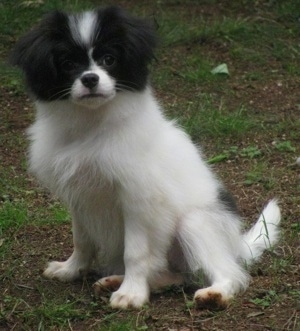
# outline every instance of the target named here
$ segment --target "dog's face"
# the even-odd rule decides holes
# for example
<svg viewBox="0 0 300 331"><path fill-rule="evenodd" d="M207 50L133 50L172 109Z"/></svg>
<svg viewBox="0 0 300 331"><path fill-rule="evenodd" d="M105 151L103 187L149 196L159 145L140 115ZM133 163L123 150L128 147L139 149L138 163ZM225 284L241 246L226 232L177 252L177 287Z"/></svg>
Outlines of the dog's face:
<svg viewBox="0 0 300 331"><path fill-rule="evenodd" d="M13 51L12 56L12 63L22 68L25 73L26 81L30 91L37 100L48 101L67 99L87 107L95 108L112 99L120 91L126 90L135 91L143 90L147 84L148 64L154 58L153 51L156 42L153 28L144 21L130 16L118 8L114 7L109 7L104 9L73 15L69 15L63 12L57 11L44 18L39 25L20 40Z"/></svg>

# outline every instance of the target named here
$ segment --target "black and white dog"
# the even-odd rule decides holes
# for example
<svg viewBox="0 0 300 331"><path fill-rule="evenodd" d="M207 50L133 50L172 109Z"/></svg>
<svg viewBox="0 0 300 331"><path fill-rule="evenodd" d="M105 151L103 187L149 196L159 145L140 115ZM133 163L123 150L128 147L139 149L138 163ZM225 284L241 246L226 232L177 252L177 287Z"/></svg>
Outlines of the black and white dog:
<svg viewBox="0 0 300 331"><path fill-rule="evenodd" d="M173 284L179 284L190 278L185 275L197 274L201 270L210 282L209 287L197 290L195 294L195 301L198 307L225 307L231 297L239 291L246 288L249 278L242 265L258 258L265 249L277 242L279 231L280 211L275 200L270 201L251 230L245 234L241 233L241 219L230 196L203 160L200 152L193 144L188 136L173 122L166 119L151 90L148 79L148 65L154 57L156 38L154 30L146 21L132 17L117 7L108 7L72 15L57 11L44 18L37 27L20 39L12 53L12 62L24 71L29 92L34 99L37 111L36 120L29 130L31 143L29 156L31 172L67 205L73 218L74 252L66 262L51 262L43 273L46 277L69 282L82 276L93 266L99 269L104 277L94 285L97 291L104 287L117 289L110 298L111 306L117 308L140 307L148 301L150 290Z"/></svg>

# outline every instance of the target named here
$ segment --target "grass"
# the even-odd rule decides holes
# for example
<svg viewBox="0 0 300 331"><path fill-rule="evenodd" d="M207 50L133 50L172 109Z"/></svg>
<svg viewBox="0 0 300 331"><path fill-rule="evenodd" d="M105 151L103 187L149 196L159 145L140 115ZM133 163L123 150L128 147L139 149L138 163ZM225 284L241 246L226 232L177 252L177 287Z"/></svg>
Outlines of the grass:
<svg viewBox="0 0 300 331"><path fill-rule="evenodd" d="M275 149L276 149L281 152L292 152L292 153L296 152L296 148L293 146L292 145L291 141L283 141L281 142L276 142L275 145Z"/></svg>
<svg viewBox="0 0 300 331"><path fill-rule="evenodd" d="M242 106L235 110L228 110L221 102L217 108L208 96L203 96L200 101L189 101L185 104L180 104L181 112L177 114L179 122L185 129L188 134L195 140L199 140L202 136L218 139L223 139L228 136L237 137L245 133L254 127L254 122L248 115L246 109Z"/></svg>
<svg viewBox="0 0 300 331"><path fill-rule="evenodd" d="M262 297L255 298L250 300L254 304L263 308L270 307L271 305L272 304L276 302L277 299L278 301L278 296L274 290L270 290L266 293L264 293Z"/></svg>
<svg viewBox="0 0 300 331"><path fill-rule="evenodd" d="M161 330L182 328L207 329L254 329L258 325L265 328L269 325L290 331L295 331L300 322L294 313L299 294L295 280L296 251L299 232L298 207L300 203L300 186L297 182L298 167L290 166L299 155L299 102L297 98L299 69L299 5L297 1L257 2L250 1L228 2L207 0L200 3L191 0L157 1L123 1L131 11L148 17L155 16L162 40L152 71L153 85L170 118L177 118L178 122L208 154L208 161L231 188L246 218L252 219L255 210L270 197L277 196L281 202L283 211L283 238L280 245L272 254L264 256L260 264L251 270L258 273L248 291L235 299L227 313L217 313L195 310L192 305L193 292L173 290L153 295L149 306L138 312L113 311L109 306L107 295L96 301L92 294L92 280L88 279L74 284L63 284L42 279L41 272L48 260L67 257L72 249L69 212L27 175L25 127L32 121L32 109L26 97L20 73L7 66L7 56L16 39L38 21L43 14L54 8L79 10L92 7L95 1L45 1L3 0L0 4L0 71L1 77L0 110L1 114L0 129L1 138L0 153L0 329L29 330ZM213 75L211 70L223 63L227 65L230 75ZM253 308L263 315L247 317Z"/></svg>
<svg viewBox="0 0 300 331"><path fill-rule="evenodd" d="M7 59L5 59L0 61L0 70L3 75L3 82L4 86L9 86L12 91L14 91L14 95L19 95L24 92L24 88L22 85L22 78L19 72L13 68L9 67L7 64Z"/></svg>
<svg viewBox="0 0 300 331"><path fill-rule="evenodd" d="M208 163L212 164L217 163L228 160L238 157L248 158L251 159L259 157L262 155L262 151L256 146L249 146L241 149L241 150L236 146L229 146L231 147L227 150L222 151L220 154L215 155L208 159Z"/></svg>
<svg viewBox="0 0 300 331"><path fill-rule="evenodd" d="M261 184L261 186L265 188L268 191L273 190L276 184L276 178L272 169L270 170L268 166L265 162L258 162L260 163L255 163L252 168L248 171L246 172L244 181L244 185L249 186L257 184Z"/></svg>
<svg viewBox="0 0 300 331"><path fill-rule="evenodd" d="M24 330L31 330L25 326L31 323L34 321L37 330L45 330L57 328L61 331L68 326L71 319L82 320L90 318L90 313L86 310L76 307L76 301L71 301L59 303L58 300L52 301L48 298L43 298L41 302L34 306L30 305L25 301L19 298L9 296L5 296L3 300L7 311L2 311L3 316L8 316L12 314L17 314L19 318L23 320L25 325ZM34 290L29 288L27 291ZM26 291L26 288L22 289Z"/></svg>
<svg viewBox="0 0 300 331"><path fill-rule="evenodd" d="M1 221L0 228L0 235L4 235L3 234L7 229L12 228L18 228L22 225L26 224L28 221L28 212L26 204L23 202L15 202L5 201L1 204L0 217Z"/></svg>
<svg viewBox="0 0 300 331"><path fill-rule="evenodd" d="M41 293L42 300L31 305L23 299L5 295L3 299L5 310L4 309L0 311L0 318L8 319L13 315L24 322L22 330L32 330L34 326L34 330L68 330L75 321L78 323L83 323L90 319L95 318L92 330L122 331L130 331L135 330L140 331L149 329L141 320L139 325L132 317L125 318L122 322L116 322L115 320L119 312L115 312L107 311L106 316L100 320L97 317L97 305L92 302L87 303L83 307L81 300L66 300L66 302L61 302L56 299L47 298ZM33 288L27 288L23 287L23 291L33 291Z"/></svg>

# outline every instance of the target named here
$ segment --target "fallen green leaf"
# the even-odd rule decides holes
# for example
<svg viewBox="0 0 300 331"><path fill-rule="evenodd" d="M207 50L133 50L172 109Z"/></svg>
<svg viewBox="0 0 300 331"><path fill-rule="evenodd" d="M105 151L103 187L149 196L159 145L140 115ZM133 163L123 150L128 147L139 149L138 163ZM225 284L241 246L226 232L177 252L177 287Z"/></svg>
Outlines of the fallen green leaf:
<svg viewBox="0 0 300 331"><path fill-rule="evenodd" d="M229 75L229 72L227 64L224 63L219 65L210 71L214 75L218 74L222 74Z"/></svg>

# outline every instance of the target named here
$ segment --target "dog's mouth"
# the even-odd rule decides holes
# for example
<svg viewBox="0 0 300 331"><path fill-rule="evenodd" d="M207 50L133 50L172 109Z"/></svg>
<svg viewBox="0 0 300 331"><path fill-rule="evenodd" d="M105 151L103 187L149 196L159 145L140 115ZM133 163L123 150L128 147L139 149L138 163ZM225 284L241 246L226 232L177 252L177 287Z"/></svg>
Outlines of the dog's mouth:
<svg viewBox="0 0 300 331"><path fill-rule="evenodd" d="M79 100L80 99L86 99L101 98L107 98L108 96L104 94L100 93L89 93L91 94L87 94L80 96Z"/></svg>
<svg viewBox="0 0 300 331"><path fill-rule="evenodd" d="M89 108L97 108L102 105L111 100L115 95L112 90L112 92L110 93L98 93L100 92L94 93L85 93L81 95L73 95L72 98L73 102L82 106Z"/></svg>

